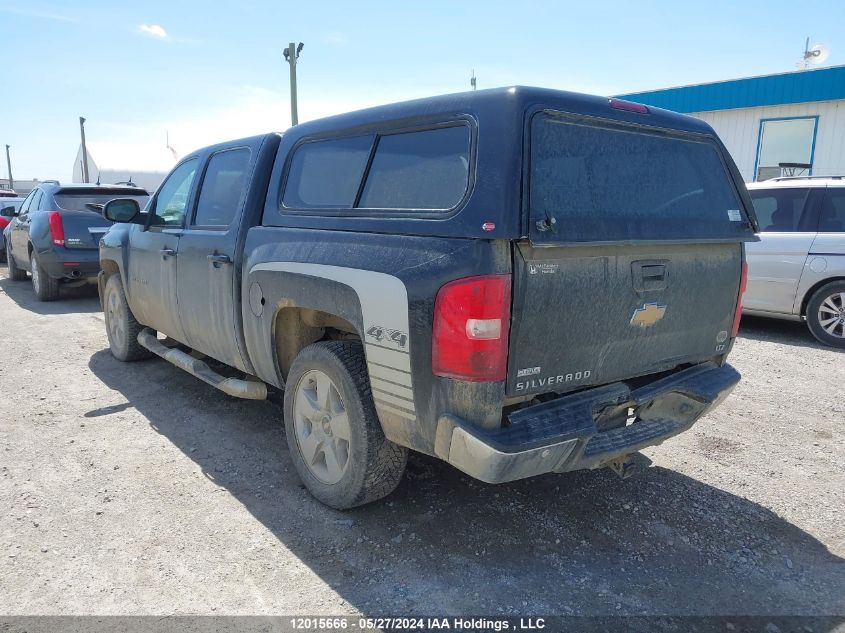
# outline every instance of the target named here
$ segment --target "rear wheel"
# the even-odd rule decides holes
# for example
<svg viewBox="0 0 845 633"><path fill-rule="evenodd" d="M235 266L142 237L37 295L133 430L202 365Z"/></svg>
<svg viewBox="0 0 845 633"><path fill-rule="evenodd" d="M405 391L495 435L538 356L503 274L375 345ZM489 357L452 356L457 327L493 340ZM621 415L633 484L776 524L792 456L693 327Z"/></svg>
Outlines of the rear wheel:
<svg viewBox="0 0 845 633"><path fill-rule="evenodd" d="M806 316L808 326L812 334L822 343L845 350L845 281L834 281L823 286L814 293L807 305Z"/></svg>
<svg viewBox="0 0 845 633"><path fill-rule="evenodd" d="M39 263L34 251L30 256L31 270L33 289L37 298L42 301L55 301L59 296L59 281L49 276L49 275Z"/></svg>
<svg viewBox="0 0 845 633"><path fill-rule="evenodd" d="M23 281L27 279L27 275L26 271L18 267L14 257L9 249L9 244L7 240L6 245L7 264L9 272L9 276L12 280L19 281Z"/></svg>
<svg viewBox="0 0 845 633"><path fill-rule="evenodd" d="M407 461L407 449L391 442L385 438L374 407L362 348L359 343L347 341L325 341L308 346L298 355L289 372L284 398L284 415L287 440L293 462L305 486L319 500L332 508L344 509L372 502L391 493L401 480Z"/></svg>
<svg viewBox="0 0 845 633"><path fill-rule="evenodd" d="M104 291L103 303L106 328L111 353L117 359L123 361L131 361L149 358L154 354L139 344L136 336L145 327L137 321L129 308L123 289L119 274L113 274L107 281Z"/></svg>

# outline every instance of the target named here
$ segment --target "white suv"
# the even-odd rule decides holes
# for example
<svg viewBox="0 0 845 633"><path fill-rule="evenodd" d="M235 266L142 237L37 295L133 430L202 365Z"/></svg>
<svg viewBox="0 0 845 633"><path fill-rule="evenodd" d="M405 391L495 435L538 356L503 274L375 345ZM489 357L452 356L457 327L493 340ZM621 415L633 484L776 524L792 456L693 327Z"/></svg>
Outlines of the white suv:
<svg viewBox="0 0 845 633"><path fill-rule="evenodd" d="M822 343L845 349L845 176L823 177L783 177L747 185L759 221L761 242L747 244L748 278L747 290L743 300L743 313L792 320L805 320L812 334Z"/></svg>

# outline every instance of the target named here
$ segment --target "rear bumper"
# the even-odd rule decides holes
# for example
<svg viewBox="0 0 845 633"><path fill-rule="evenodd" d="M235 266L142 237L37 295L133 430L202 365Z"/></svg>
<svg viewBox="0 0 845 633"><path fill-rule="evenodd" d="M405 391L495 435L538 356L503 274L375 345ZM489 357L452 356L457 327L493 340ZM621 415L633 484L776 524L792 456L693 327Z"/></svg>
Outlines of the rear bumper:
<svg viewBox="0 0 845 633"><path fill-rule="evenodd" d="M84 279L95 280L100 270L99 253L98 249L71 249L59 247L37 252L38 260L48 275L55 279L79 280Z"/></svg>
<svg viewBox="0 0 845 633"><path fill-rule="evenodd" d="M444 415L438 420L435 449L437 455L471 476L489 483L502 483L545 473L597 468L649 446L655 445L690 428L697 419L721 403L741 379L739 373L729 365L718 366L713 363L705 363L675 373L633 390L623 383L610 384L516 411L508 416L509 425L498 429L480 429L452 415ZM629 408L635 409L636 421L631 424L608 430L601 430L609 421L627 417Z"/></svg>

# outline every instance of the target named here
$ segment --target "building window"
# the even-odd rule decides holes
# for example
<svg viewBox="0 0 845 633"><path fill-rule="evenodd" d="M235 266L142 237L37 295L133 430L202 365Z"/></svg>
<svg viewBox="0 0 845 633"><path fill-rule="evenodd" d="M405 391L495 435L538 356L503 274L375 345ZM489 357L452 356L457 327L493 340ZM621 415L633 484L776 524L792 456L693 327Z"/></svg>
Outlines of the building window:
<svg viewBox="0 0 845 633"><path fill-rule="evenodd" d="M755 180L761 181L776 177L790 175L809 175L812 170L813 153L818 121L818 117L809 117L761 120L758 141Z"/></svg>

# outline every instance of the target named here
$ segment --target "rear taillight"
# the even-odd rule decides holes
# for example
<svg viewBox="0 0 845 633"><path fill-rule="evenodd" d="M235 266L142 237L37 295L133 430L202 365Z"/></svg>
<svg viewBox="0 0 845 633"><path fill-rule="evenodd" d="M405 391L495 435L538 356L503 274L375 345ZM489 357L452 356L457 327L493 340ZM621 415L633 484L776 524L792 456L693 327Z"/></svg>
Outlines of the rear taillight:
<svg viewBox="0 0 845 633"><path fill-rule="evenodd" d="M508 336L510 321L511 275L490 275L460 279L446 284L440 288L436 298L434 316L432 352L432 370L435 375L474 382L505 380L507 373Z"/></svg>
<svg viewBox="0 0 845 633"><path fill-rule="evenodd" d="M748 266L746 262L742 262L741 277L737 301L736 311L732 331L732 337L736 337L739 330L742 313L742 306L743 296L746 289L748 270Z"/></svg>
<svg viewBox="0 0 845 633"><path fill-rule="evenodd" d="M62 218L59 212L55 211L50 211L48 215L50 230L53 243L58 246L65 246L65 237Z"/></svg>

